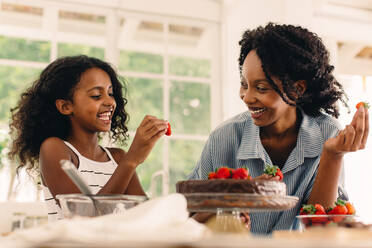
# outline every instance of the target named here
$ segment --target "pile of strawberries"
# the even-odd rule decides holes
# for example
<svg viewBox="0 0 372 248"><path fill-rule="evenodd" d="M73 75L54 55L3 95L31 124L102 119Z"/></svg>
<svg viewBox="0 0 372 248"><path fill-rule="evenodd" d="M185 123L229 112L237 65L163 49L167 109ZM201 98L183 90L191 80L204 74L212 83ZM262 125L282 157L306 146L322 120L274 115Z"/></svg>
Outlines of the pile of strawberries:
<svg viewBox="0 0 372 248"><path fill-rule="evenodd" d="M226 167L221 167L214 172L210 172L207 179L252 179L247 168L242 168L234 169ZM283 179L283 174L279 168L278 166L272 165L266 165L263 173L272 176L278 176L280 181L284 180Z"/></svg>
<svg viewBox="0 0 372 248"><path fill-rule="evenodd" d="M326 209L320 204L311 205L311 204L303 205L300 211L300 215L312 215L307 218L302 218L302 222L307 226L318 225L326 225L332 222L336 223L341 221L345 219L346 215L355 215L356 211L354 207L350 202L346 202L342 200L337 200L334 207Z"/></svg>
<svg viewBox="0 0 372 248"><path fill-rule="evenodd" d="M208 179L252 179L252 178L249 174L248 169L244 168L233 169L231 168L225 167L221 167L214 172L210 172L208 176Z"/></svg>

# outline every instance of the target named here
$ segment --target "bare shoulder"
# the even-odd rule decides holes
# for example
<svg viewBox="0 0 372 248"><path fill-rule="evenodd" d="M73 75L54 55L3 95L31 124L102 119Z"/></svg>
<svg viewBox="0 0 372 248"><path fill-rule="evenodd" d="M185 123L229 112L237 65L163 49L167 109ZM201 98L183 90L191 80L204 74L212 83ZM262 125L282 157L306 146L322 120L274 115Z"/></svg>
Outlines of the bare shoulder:
<svg viewBox="0 0 372 248"><path fill-rule="evenodd" d="M108 148L107 148L110 152L113 157L117 163L118 163L123 160L126 154L126 152L122 149L120 148L110 147Z"/></svg>
<svg viewBox="0 0 372 248"><path fill-rule="evenodd" d="M42 153L46 153L50 154L50 152L54 153L60 151L66 151L68 150L63 140L57 137L49 137L43 141L40 147L40 156Z"/></svg>
<svg viewBox="0 0 372 248"><path fill-rule="evenodd" d="M71 153L69 149L65 144L64 141L57 137L50 137L43 141L40 147L40 151L39 155L40 163L41 166L45 165L45 161L48 164L53 161L63 159L67 159L71 160Z"/></svg>

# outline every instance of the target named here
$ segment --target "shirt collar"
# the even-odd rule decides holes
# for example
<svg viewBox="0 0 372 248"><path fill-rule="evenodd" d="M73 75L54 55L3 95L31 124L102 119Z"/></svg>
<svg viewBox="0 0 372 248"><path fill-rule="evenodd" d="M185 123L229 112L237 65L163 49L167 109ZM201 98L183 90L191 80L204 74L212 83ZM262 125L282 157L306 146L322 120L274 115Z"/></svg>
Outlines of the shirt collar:
<svg viewBox="0 0 372 248"><path fill-rule="evenodd" d="M237 155L237 159L242 160L253 159L260 158L264 160L265 156L264 155L264 150L262 144L260 140L259 131L259 127L254 124L250 116L248 114L247 119L244 126L243 133L243 134L240 145L238 149Z"/></svg>
<svg viewBox="0 0 372 248"><path fill-rule="evenodd" d="M302 117L302 121L300 126L299 133L296 146L290 155L283 169L283 172L291 170L303 163L305 157L315 157L320 155L324 141L322 135L320 127L316 120L312 117L307 115L301 110ZM237 159L241 160L254 159L260 158L265 162L265 153L259 135L259 127L254 124L250 116L248 116L247 120L244 126L242 139L239 148L238 147Z"/></svg>

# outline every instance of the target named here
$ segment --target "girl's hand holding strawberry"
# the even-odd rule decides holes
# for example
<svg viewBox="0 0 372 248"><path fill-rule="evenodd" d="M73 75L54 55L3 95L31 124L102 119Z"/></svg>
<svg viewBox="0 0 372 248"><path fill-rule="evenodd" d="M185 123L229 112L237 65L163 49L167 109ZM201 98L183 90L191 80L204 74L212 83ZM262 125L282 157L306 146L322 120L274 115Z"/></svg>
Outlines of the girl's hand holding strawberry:
<svg viewBox="0 0 372 248"><path fill-rule="evenodd" d="M369 120L368 103L361 102L357 104L357 111L354 115L352 122L343 129L339 133L336 137L328 139L324 145L324 150L334 155L338 156L342 156L348 152L353 152L365 148L369 132Z"/></svg>
<svg viewBox="0 0 372 248"><path fill-rule="evenodd" d="M126 159L127 163L136 167L140 164L143 163L151 151L157 140L167 132L168 128L168 122L164 120L159 119L154 116L147 115L143 120L137 129L135 136L131 145L126 155Z"/></svg>

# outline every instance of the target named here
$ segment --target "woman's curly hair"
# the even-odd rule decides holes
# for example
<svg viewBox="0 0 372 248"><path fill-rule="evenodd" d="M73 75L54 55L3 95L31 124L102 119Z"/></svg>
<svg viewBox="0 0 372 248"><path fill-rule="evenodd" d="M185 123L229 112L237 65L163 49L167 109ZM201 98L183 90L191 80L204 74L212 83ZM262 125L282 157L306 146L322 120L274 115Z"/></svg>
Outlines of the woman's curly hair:
<svg viewBox="0 0 372 248"><path fill-rule="evenodd" d="M57 109L55 103L56 99L73 100L73 94L82 74L87 70L91 68L99 68L106 72L110 77L113 88L113 92L116 103L116 108L112 118L111 131L111 138L115 141L119 141L124 142L128 137L126 124L129 118L127 113L124 108L127 103L127 99L124 96L126 92L126 87L119 79L114 69L107 63L98 59L83 55L59 58L46 67L41 73L39 78L23 93L16 107L11 110L12 117L10 125L10 133L13 141L10 148L9 155L10 159L16 159L19 164L19 168L26 166L30 170L34 169L38 163L40 147L43 141L49 137L58 137L64 141L69 134L71 129L69 117L60 113Z"/></svg>
<svg viewBox="0 0 372 248"><path fill-rule="evenodd" d="M255 50L261 61L263 70L269 82L275 90L287 104L300 107L307 115L316 116L323 112L338 118L339 112L336 103L339 99L347 108L347 97L342 86L335 78L332 73L334 68L330 63L329 53L319 37L315 34L304 28L298 26L269 23L265 27L261 26L253 30L249 30L245 31L242 38L239 43L241 47L239 59L238 58L240 73L242 73L242 66L247 55L251 50ZM301 95L294 86L294 82L301 80L306 81L306 91ZM272 77L276 77L282 82L282 90L273 82Z"/></svg>

